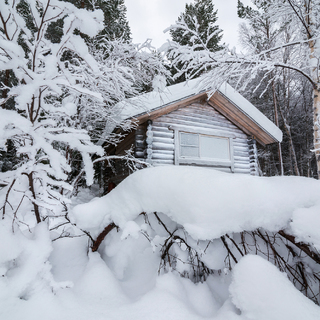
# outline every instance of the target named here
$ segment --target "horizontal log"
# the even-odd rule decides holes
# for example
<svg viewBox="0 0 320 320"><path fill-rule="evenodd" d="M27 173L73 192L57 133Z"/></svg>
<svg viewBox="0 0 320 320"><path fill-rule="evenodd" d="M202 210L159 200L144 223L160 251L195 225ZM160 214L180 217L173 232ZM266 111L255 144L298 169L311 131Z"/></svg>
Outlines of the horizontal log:
<svg viewBox="0 0 320 320"><path fill-rule="evenodd" d="M219 119L222 121L226 121L232 124L233 126L233 123L225 117L212 106L208 104L203 105L199 104L193 104L183 109L179 109L175 112L179 113L184 114L196 113L199 117L211 117Z"/></svg>
<svg viewBox="0 0 320 320"><path fill-rule="evenodd" d="M197 113L181 114L177 113L174 113L163 116L163 119L177 119L194 122L195 123L205 123L217 125L221 124L222 126L230 128L236 130L240 132L241 130L225 118L224 119L215 117L215 115L199 116L199 114Z"/></svg>
<svg viewBox="0 0 320 320"><path fill-rule="evenodd" d="M145 140L146 136L144 135L135 135L135 140Z"/></svg>
<svg viewBox="0 0 320 320"><path fill-rule="evenodd" d="M152 153L155 154L159 153L162 154L169 154L174 155L174 150L153 150Z"/></svg>
<svg viewBox="0 0 320 320"><path fill-rule="evenodd" d="M152 156L152 160L156 159L156 160L160 159L158 160L172 160L173 162L174 158L174 155L172 154L165 154L157 153L153 153Z"/></svg>
<svg viewBox="0 0 320 320"><path fill-rule="evenodd" d="M249 159L249 154L247 150L238 148L233 148L234 155L243 156L244 156Z"/></svg>
<svg viewBox="0 0 320 320"><path fill-rule="evenodd" d="M245 159L249 164L250 161L247 155L244 155L234 154L234 157L232 157L236 160L242 160Z"/></svg>
<svg viewBox="0 0 320 320"><path fill-rule="evenodd" d="M244 151L248 153L249 156L249 150L247 146L243 146L235 144L234 147L235 150Z"/></svg>
<svg viewBox="0 0 320 320"><path fill-rule="evenodd" d="M172 131L165 132L154 130L153 131L153 135L154 137L169 138L174 138L174 132Z"/></svg>
<svg viewBox="0 0 320 320"><path fill-rule="evenodd" d="M250 170L246 169L236 168L234 168L234 173L235 173L250 174Z"/></svg>
<svg viewBox="0 0 320 320"><path fill-rule="evenodd" d="M144 149L145 147L145 141L135 141L135 147L138 148Z"/></svg>
<svg viewBox="0 0 320 320"><path fill-rule="evenodd" d="M164 123L160 122L154 122L152 126L152 131L163 132L171 132L173 131L169 129Z"/></svg>
<svg viewBox="0 0 320 320"><path fill-rule="evenodd" d="M246 169L250 171L250 165L248 164L234 163L234 166L235 170L238 169Z"/></svg>
<svg viewBox="0 0 320 320"><path fill-rule="evenodd" d="M155 142L159 142L169 144L174 144L174 139L172 138L166 138L154 136L153 139L153 143Z"/></svg>
<svg viewBox="0 0 320 320"><path fill-rule="evenodd" d="M174 150L174 145L172 144L162 143L158 142L154 142L152 145L152 149L157 150L163 150L161 149L168 150Z"/></svg>
<svg viewBox="0 0 320 320"><path fill-rule="evenodd" d="M242 131L241 130L225 117L214 112L202 112L198 110L192 108L187 110L181 111L178 110L176 111L163 116L162 118L166 118L166 117L170 118L174 117L175 118L186 119L186 120L190 119L190 118L195 120L196 121L206 121L210 122L213 121L227 125L232 128L234 128L240 131Z"/></svg>
<svg viewBox="0 0 320 320"><path fill-rule="evenodd" d="M160 118L158 123L162 122L164 126L177 125L189 126L194 128L198 127L201 128L205 128L219 130L224 130L227 132L233 133L237 136L246 139L247 135L237 130L231 129L226 127L222 124L217 123L215 124L205 123L201 122L197 123L193 121L189 121L178 119L171 119L171 121L168 120L170 119L164 119Z"/></svg>
<svg viewBox="0 0 320 320"><path fill-rule="evenodd" d="M189 110L177 110L176 112L172 113L171 114L171 115L184 116L193 116L199 119L206 120L210 121L213 120L226 123L233 127L235 127L235 125L223 116L218 113L214 112L201 111L196 108L193 108Z"/></svg>
<svg viewBox="0 0 320 320"><path fill-rule="evenodd" d="M135 151L135 157L138 158L144 158L145 154L145 152L143 151Z"/></svg>
<svg viewBox="0 0 320 320"><path fill-rule="evenodd" d="M250 166L250 164L248 160L246 159L234 159L234 165L243 165Z"/></svg>
<svg viewBox="0 0 320 320"><path fill-rule="evenodd" d="M248 160L248 154L245 152L238 151L234 151L234 158L235 156L238 157L247 158Z"/></svg>
<svg viewBox="0 0 320 320"><path fill-rule="evenodd" d="M170 164L168 165L173 165L173 161L171 160L152 160L152 164L157 165L161 165L166 164L166 165ZM169 177L168 178L169 180Z"/></svg>
<svg viewBox="0 0 320 320"><path fill-rule="evenodd" d="M240 139L235 138L237 139L233 139L233 144L234 146L246 148L248 150L249 150L248 146L244 140Z"/></svg>

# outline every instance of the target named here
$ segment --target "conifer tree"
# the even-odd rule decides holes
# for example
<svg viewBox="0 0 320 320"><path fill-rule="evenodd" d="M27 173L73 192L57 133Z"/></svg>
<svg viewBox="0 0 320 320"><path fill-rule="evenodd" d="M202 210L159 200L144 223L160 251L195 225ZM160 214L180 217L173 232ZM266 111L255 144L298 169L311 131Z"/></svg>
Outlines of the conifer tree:
<svg viewBox="0 0 320 320"><path fill-rule="evenodd" d="M222 31L216 23L218 18L217 16L218 10L214 10L214 5L212 0L195 0L195 3L186 4L185 8L185 12L180 14L178 18L178 22L183 22L187 25L189 29L198 33L202 42L205 43L207 48L212 52L220 50L222 48L219 43L222 37ZM183 46L186 45L191 45L194 34L182 28L170 29L170 33L173 41ZM176 83L185 81L185 75L176 77ZM176 69L171 70L173 75L177 74L180 68L176 66ZM198 50L202 50L202 45L200 41L197 42L199 46Z"/></svg>
<svg viewBox="0 0 320 320"><path fill-rule="evenodd" d="M125 5L124 0L98 0L94 1L86 0L65 0L72 3L77 7L86 9L90 11L97 9L102 9L104 16L104 29L100 32L98 36L105 36L109 40L113 40L121 38L127 41L129 41L131 37L131 33L129 25L126 17L126 13L127 9Z"/></svg>
<svg viewBox="0 0 320 320"><path fill-rule="evenodd" d="M218 18L217 15L218 10L214 10L214 5L211 0L195 0L195 3L186 4L185 8L185 12L180 14L177 21L184 21L191 30L198 31L203 42L208 42L207 47L212 51L217 51L221 49L219 43L222 37L221 31L216 23ZM185 32L185 30L181 29L170 30L172 40L182 45L191 45L190 39L194 35L189 32ZM215 35L209 38L213 33Z"/></svg>

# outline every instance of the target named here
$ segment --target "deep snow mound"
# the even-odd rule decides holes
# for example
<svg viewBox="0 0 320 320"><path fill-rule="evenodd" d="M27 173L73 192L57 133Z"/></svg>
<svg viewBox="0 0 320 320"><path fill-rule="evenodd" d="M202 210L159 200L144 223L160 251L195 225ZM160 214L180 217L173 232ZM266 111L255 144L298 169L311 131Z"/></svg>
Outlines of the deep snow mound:
<svg viewBox="0 0 320 320"><path fill-rule="evenodd" d="M97 234L112 221L122 229L142 212L150 213L155 212L162 212L179 224L195 239L203 240L218 238L227 233L240 232L244 230L249 231L261 228L270 231L277 231L287 227L291 224L298 237L304 235L315 247L320 247L320 239L313 237L313 241L307 234L314 234L320 228L320 217L313 213L320 204L320 182L313 179L301 177L260 177L226 173L211 169L194 167L172 166L163 166L144 169L134 173L127 178L106 196L94 199L90 202L76 206L73 211L73 217L79 227L89 230L93 234ZM304 223L297 226L295 222L302 219Z"/></svg>

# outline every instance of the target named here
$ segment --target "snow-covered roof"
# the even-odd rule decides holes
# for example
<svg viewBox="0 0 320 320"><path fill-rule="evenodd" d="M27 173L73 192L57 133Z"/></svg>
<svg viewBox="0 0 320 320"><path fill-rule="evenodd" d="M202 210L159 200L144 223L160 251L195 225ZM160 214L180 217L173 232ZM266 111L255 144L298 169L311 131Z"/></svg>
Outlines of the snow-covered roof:
<svg viewBox="0 0 320 320"><path fill-rule="evenodd" d="M186 82L180 83L173 85L165 87L163 91L154 91L147 93L141 95L122 102L118 104L122 110L121 114L124 120L129 118L138 117L143 114L148 113L186 98L191 97L199 93L204 92L199 85L199 79L194 79Z"/></svg>
<svg viewBox="0 0 320 320"><path fill-rule="evenodd" d="M254 121L258 126L278 141L281 142L282 140L282 131L271 121L261 112L237 91L228 84L226 82L217 90L234 104L234 105L248 117Z"/></svg>
<svg viewBox="0 0 320 320"><path fill-rule="evenodd" d="M135 118L139 119L140 116L151 114L157 110L181 101L198 95L199 94L205 94L206 90L202 88L199 79L193 79L185 82L166 87L163 91L157 91L149 92L122 102L118 103L116 107L118 112L118 123L126 119ZM282 141L282 133L280 129L264 115L253 105L238 92L228 84L224 83L216 92L219 93L232 103L232 105L270 136L273 141ZM115 128L107 124L109 128L104 133L108 134Z"/></svg>

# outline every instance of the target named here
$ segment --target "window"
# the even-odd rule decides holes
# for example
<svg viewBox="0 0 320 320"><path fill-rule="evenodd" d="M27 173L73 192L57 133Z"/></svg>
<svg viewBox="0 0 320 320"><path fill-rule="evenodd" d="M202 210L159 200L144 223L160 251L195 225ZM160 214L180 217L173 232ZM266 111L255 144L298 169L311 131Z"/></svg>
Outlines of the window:
<svg viewBox="0 0 320 320"><path fill-rule="evenodd" d="M223 160L230 160L230 153L229 138L197 134L192 133L180 132L180 157L192 157L212 159Z"/></svg>
<svg viewBox="0 0 320 320"><path fill-rule="evenodd" d="M208 134L184 131L180 130L175 130L175 139L176 143L175 152L175 164L193 164L207 166L212 166L230 168L233 172L233 154L232 137L220 136L221 132L216 135L213 132Z"/></svg>

